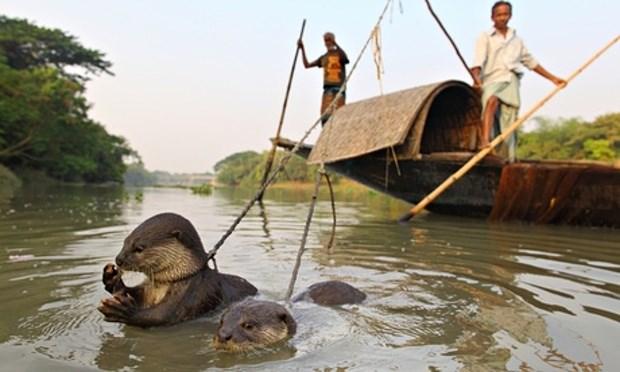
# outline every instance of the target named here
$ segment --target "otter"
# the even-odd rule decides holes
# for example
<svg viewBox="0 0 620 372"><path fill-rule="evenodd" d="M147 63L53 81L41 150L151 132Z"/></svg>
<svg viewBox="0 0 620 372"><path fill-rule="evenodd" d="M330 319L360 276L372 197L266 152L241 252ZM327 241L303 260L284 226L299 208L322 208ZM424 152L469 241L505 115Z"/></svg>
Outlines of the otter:
<svg viewBox="0 0 620 372"><path fill-rule="evenodd" d="M102 300L97 309L105 316L104 321L119 322L142 327L169 325L192 319L210 312L221 306L237 301L257 293L257 289L245 279L237 276L220 273L208 267L208 258L198 234L191 222L178 214L170 213L162 213L149 218L133 230L125 240L121 251L115 258L116 265L110 263L105 266L103 272L103 282L106 290L114 296ZM121 276L122 271L137 271L146 275L148 280L136 287L127 287L123 282Z"/></svg>
<svg viewBox="0 0 620 372"><path fill-rule="evenodd" d="M308 301L325 306L336 306L346 304L355 304L360 303L365 300L367 294L344 282L335 280L314 283L304 291L293 298L292 302L304 301Z"/></svg>
<svg viewBox="0 0 620 372"><path fill-rule="evenodd" d="M290 337L296 333L296 322L284 306L274 302L246 299L230 306L221 317L219 326L213 340L214 348L235 352L244 352L271 345Z"/></svg>
<svg viewBox="0 0 620 372"><path fill-rule="evenodd" d="M213 340L214 348L235 352L245 352L274 344L294 335L296 331L296 322L284 306L274 302L247 299L233 304L222 314L219 325ZM303 292L293 298L293 303L306 300L320 305L329 306L360 303L365 300L366 294L350 285L341 281L332 280L313 284Z"/></svg>

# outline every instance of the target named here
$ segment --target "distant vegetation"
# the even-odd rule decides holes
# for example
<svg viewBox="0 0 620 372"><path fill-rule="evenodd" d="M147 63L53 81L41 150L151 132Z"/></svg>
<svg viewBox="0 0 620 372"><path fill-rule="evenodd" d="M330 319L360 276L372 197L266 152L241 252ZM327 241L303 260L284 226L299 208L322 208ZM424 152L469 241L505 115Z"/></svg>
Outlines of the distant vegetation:
<svg viewBox="0 0 620 372"><path fill-rule="evenodd" d="M233 154L216 163L214 167L217 182L221 184L239 186L248 186L255 187L259 185L262 179L265 167L266 160L268 156L268 150L260 154L253 151L246 151ZM278 175L277 180L279 182L289 181L298 182L314 182L317 166L310 166L306 164L306 160L294 154L288 162L283 172ZM285 153L278 150L274 163L273 170L278 165ZM337 177L331 175L332 181L337 182Z"/></svg>
<svg viewBox="0 0 620 372"><path fill-rule="evenodd" d="M39 170L54 178L65 181L92 182L122 181L125 170L123 158L131 155L138 157L123 138L109 134L101 124L90 118L88 112L90 107L85 98L85 84L90 74L110 73L111 64L100 51L83 47L76 38L59 30L37 26L25 20L15 19L0 15L0 163L11 169L21 168Z"/></svg>
<svg viewBox="0 0 620 372"><path fill-rule="evenodd" d="M563 119L536 118L537 128L531 132L519 133L518 157L522 159L571 160L592 160L613 163L620 160L620 113L612 113L598 117L592 122L587 122L577 118Z"/></svg>
<svg viewBox="0 0 620 372"><path fill-rule="evenodd" d="M212 192L212 188L210 184L200 184L202 185L195 186L191 186L190 188L193 194L204 195L210 195Z"/></svg>
<svg viewBox="0 0 620 372"><path fill-rule="evenodd" d="M127 165L127 170L124 175L124 185L141 187L148 186L185 188L200 187L204 185L206 191L206 187L212 182L214 177L212 173L171 173L163 171L149 171L145 169L143 163L139 162L135 162Z"/></svg>
<svg viewBox="0 0 620 372"><path fill-rule="evenodd" d="M155 174L145 169L142 162L136 162L128 165L123 179L125 185L141 187L146 186L152 186L156 184L156 178Z"/></svg>

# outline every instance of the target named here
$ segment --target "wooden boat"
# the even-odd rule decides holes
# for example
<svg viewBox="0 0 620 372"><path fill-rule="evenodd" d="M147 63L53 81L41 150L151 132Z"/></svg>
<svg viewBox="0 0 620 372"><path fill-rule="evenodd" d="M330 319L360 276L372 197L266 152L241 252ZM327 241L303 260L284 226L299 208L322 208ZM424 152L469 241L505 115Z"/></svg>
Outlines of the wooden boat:
<svg viewBox="0 0 620 372"><path fill-rule="evenodd" d="M297 152L312 164L323 163L330 170L394 197L415 204L450 176L475 154L481 107L478 96L469 85L458 81L447 81L409 89L348 104L337 110L326 124L314 146L304 145ZM522 161L509 164L501 157L489 155L426 208L432 212L465 216L488 217L494 220L517 220L545 223L620 227L620 168L591 162L549 161ZM296 143L281 138L278 142L279 147L291 149Z"/></svg>

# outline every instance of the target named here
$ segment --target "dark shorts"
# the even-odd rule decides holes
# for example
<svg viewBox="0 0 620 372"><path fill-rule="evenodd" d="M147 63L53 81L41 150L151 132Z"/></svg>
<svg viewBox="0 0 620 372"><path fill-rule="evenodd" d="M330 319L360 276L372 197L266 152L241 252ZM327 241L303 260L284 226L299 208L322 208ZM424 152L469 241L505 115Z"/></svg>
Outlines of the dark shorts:
<svg viewBox="0 0 620 372"><path fill-rule="evenodd" d="M321 105L321 118L322 124L325 124L331 115L332 111L326 112L327 109L333 101L335 97L340 89L340 87L324 87ZM343 91L342 95L339 98L335 108L337 109L345 104L346 97L346 93Z"/></svg>

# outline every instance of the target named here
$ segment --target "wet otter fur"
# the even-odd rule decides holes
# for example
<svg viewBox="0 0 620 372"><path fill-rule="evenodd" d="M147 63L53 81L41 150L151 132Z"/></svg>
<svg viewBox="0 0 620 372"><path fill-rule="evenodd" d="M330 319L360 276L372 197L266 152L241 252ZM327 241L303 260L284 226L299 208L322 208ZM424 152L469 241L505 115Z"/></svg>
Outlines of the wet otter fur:
<svg viewBox="0 0 620 372"><path fill-rule="evenodd" d="M293 298L292 302L304 301L308 301L325 306L336 306L346 304L355 304L360 303L366 299L366 294L352 286L344 282L335 280L314 283L304 291Z"/></svg>
<svg viewBox="0 0 620 372"><path fill-rule="evenodd" d="M234 352L245 352L277 343L295 334L296 330L296 322L284 306L274 302L246 299L230 306L222 316L216 333L213 340L214 348Z"/></svg>
<svg viewBox="0 0 620 372"><path fill-rule="evenodd" d="M103 282L107 291L114 295L109 298L103 299L98 307L99 311L104 314L106 321L119 322L142 327L168 325L195 318L210 312L221 306L237 301L245 297L256 294L257 289L243 278L232 275L223 274L209 268L207 264L207 256L197 232L190 221L179 215L172 213L162 213L149 218L132 231L126 238L122 249L115 259L117 267L113 264L105 265L103 272ZM144 273L148 279L137 287L126 287L121 278L121 271L136 271Z"/></svg>

